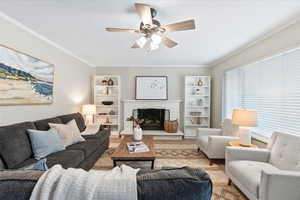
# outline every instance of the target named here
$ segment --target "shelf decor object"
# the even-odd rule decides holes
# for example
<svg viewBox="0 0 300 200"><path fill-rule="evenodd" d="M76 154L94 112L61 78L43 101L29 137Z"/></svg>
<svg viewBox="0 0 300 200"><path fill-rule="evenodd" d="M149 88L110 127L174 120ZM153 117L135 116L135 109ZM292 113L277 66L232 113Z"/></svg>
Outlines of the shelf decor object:
<svg viewBox="0 0 300 200"><path fill-rule="evenodd" d="M86 125L89 125L94 123L94 116L96 113L96 105L92 104L86 104L82 106L82 114L86 116Z"/></svg>
<svg viewBox="0 0 300 200"><path fill-rule="evenodd" d="M251 146L251 135L249 129L251 127L253 127L257 126L257 116L256 111L248 110L233 109L232 120L232 124L239 125L239 130L240 144L244 146Z"/></svg>
<svg viewBox="0 0 300 200"><path fill-rule="evenodd" d="M15 105L38 104L51 104L53 101L54 70L54 65L14 49L7 47L3 45L0 45L0 89L1 93L0 98L0 105Z"/></svg>
<svg viewBox="0 0 300 200"><path fill-rule="evenodd" d="M210 99L211 91L211 80L210 76L185 76L185 90L184 123L184 138L196 138L197 134L197 128L210 128L210 107L211 97Z"/></svg>
<svg viewBox="0 0 300 200"><path fill-rule="evenodd" d="M115 136L119 136L120 132L120 105L121 91L120 86L121 82L120 80L120 76L114 75L97 75L93 77L93 85L94 89L93 91L94 103L96 107L95 123L103 125L106 128L111 130L111 134Z"/></svg>
<svg viewBox="0 0 300 200"><path fill-rule="evenodd" d="M168 98L168 80L167 76L136 76L136 100L167 100Z"/></svg>

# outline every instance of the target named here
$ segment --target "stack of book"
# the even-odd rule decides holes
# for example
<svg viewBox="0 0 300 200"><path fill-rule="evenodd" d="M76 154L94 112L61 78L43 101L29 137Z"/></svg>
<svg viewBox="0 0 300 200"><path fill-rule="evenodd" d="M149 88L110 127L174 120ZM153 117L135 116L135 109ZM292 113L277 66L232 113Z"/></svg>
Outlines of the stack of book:
<svg viewBox="0 0 300 200"><path fill-rule="evenodd" d="M131 142L127 143L127 145L129 153L140 153L149 152L149 147L148 149L147 145L142 142Z"/></svg>

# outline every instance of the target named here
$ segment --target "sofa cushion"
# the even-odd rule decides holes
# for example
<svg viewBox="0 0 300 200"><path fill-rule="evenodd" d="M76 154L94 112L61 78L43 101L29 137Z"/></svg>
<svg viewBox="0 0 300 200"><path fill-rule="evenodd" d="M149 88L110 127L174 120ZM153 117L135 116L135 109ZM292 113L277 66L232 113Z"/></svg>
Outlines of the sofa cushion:
<svg viewBox="0 0 300 200"><path fill-rule="evenodd" d="M34 163L30 164L18 169L19 170L34 170L47 171L48 169L47 163L47 159L44 158L44 159L39 160Z"/></svg>
<svg viewBox="0 0 300 200"><path fill-rule="evenodd" d="M13 168L14 169L18 169L28 166L37 162L37 160L33 158L30 158L20 163Z"/></svg>
<svg viewBox="0 0 300 200"><path fill-rule="evenodd" d="M251 161L243 160L239 160L237 161L233 161L229 162L227 168L228 172L247 188L247 190L251 192L253 194L258 198L259 191L259 187L261 176L262 171L265 170L280 171L279 169L275 167L268 163L263 162Z"/></svg>
<svg viewBox="0 0 300 200"><path fill-rule="evenodd" d="M207 150L208 146L208 136L202 136L198 137L198 142L201 149L202 150Z"/></svg>
<svg viewBox="0 0 300 200"><path fill-rule="evenodd" d="M100 141L100 144L102 144L108 139L110 135L110 131L108 130L99 130L96 134L92 135L83 135L82 134L83 138L88 139L96 139Z"/></svg>
<svg viewBox="0 0 300 200"><path fill-rule="evenodd" d="M24 161L32 156L32 153L30 141L28 136L26 132L27 129L35 129L35 125L31 122L22 122L24 123L15 124L13 125L0 127L0 154L8 168L12 168L17 165Z"/></svg>
<svg viewBox="0 0 300 200"><path fill-rule="evenodd" d="M2 169L6 169L6 166L2 158L0 156L0 171Z"/></svg>
<svg viewBox="0 0 300 200"><path fill-rule="evenodd" d="M85 129L86 128L85 123L83 116L79 113L75 113L66 115L58 116L58 119L59 117L64 124L65 124L69 122L74 119L75 119L75 120L80 131L81 132L83 132Z"/></svg>
<svg viewBox="0 0 300 200"><path fill-rule="evenodd" d="M0 171L0 199L3 200L29 200L33 189L37 181L41 176L44 172L43 171L33 170L26 171L22 170L10 170L8 171Z"/></svg>
<svg viewBox="0 0 300 200"><path fill-rule="evenodd" d="M35 125L38 130L41 130L46 131L50 129L49 123L63 124L61 123L63 123L60 118L58 118L54 117L56 118L50 118L41 120L35 121Z"/></svg>
<svg viewBox="0 0 300 200"><path fill-rule="evenodd" d="M35 158L39 160L40 159L52 153L64 150L65 148L59 136L58 135L57 130L52 128L47 131L34 130L30 129L27 130L28 133L31 141L32 150Z"/></svg>
<svg viewBox="0 0 300 200"><path fill-rule="evenodd" d="M298 136L288 134L284 134L280 133L280 134L275 133L274 132L275 136L271 150L270 163L274 165L276 167L282 170L293 170L300 171L300 137Z"/></svg>
<svg viewBox="0 0 300 200"><path fill-rule="evenodd" d="M181 168L175 168L156 170L140 170L137 175L137 181L138 199L147 200L210 200L212 193L212 182L208 174L203 169L199 168L195 169L188 167Z"/></svg>
<svg viewBox="0 0 300 200"><path fill-rule="evenodd" d="M67 168L71 168L69 167L75 168L85 159L84 156L84 152L80 150L65 150L63 151L57 152L49 155L45 158L47 158L47 166L50 168L56 164L59 164L63 166L61 167Z"/></svg>
<svg viewBox="0 0 300 200"><path fill-rule="evenodd" d="M137 185L138 199L149 200L200 200L210 200L212 193L212 183L208 174L202 169L194 169L187 167L176 169L148 170L140 170L137 174ZM35 185L44 172L35 170L33 171L13 170L15 171L0 171L0 199L19 200L25 200L29 199Z"/></svg>
<svg viewBox="0 0 300 200"><path fill-rule="evenodd" d="M97 150L97 148L99 148L101 144L99 140L89 139L84 142L82 142L68 146L67 149L68 150L80 150L84 152L85 157L87 157L91 154Z"/></svg>
<svg viewBox="0 0 300 200"><path fill-rule="evenodd" d="M49 126L57 130L57 133L63 143L65 147L69 146L69 145L84 141L86 140L81 136L80 130L78 128L76 123L74 119L72 120L66 124L57 124L49 123Z"/></svg>

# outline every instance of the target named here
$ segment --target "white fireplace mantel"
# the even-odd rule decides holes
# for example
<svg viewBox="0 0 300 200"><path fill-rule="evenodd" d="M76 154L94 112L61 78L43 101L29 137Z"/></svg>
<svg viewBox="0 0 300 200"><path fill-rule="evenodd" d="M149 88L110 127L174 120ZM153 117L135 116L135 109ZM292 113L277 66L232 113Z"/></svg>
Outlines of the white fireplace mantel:
<svg viewBox="0 0 300 200"><path fill-rule="evenodd" d="M170 120L175 120L177 119L179 123L180 121L180 105L182 102L182 100L123 100L124 112L124 117L123 115L124 123L124 130L128 131L132 130L132 123L131 121L127 121L127 118L131 117L133 113L133 110L137 109L146 108L169 109L170 113Z"/></svg>

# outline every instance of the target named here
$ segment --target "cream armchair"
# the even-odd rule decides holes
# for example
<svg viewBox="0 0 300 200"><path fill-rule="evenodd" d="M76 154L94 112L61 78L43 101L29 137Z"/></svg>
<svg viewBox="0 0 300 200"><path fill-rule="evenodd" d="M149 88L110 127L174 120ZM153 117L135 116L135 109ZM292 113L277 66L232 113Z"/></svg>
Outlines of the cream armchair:
<svg viewBox="0 0 300 200"><path fill-rule="evenodd" d="M234 147L226 147L226 163L225 167L226 175L230 178L229 185L232 181L250 200L299 200L300 198L300 137L292 135L280 133L274 133L269 144L267 149L244 148Z"/></svg>
<svg viewBox="0 0 300 200"><path fill-rule="evenodd" d="M199 128L198 131L197 139L198 151L202 151L208 157L210 161L210 166L212 163L212 159L224 159L225 157L225 147L228 146L230 141L234 141L239 140L239 137L237 137L238 131L238 127L237 125L233 125L229 119L225 119L223 123L222 129L206 128Z"/></svg>

